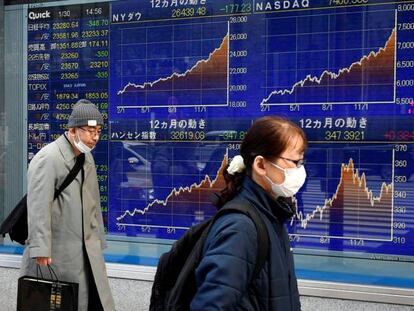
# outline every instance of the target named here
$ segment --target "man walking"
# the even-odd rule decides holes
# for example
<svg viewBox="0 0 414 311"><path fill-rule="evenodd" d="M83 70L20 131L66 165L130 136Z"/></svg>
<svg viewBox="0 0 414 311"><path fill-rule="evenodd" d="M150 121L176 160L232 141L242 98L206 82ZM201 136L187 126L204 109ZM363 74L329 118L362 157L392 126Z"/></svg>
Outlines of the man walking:
<svg viewBox="0 0 414 311"><path fill-rule="evenodd" d="M69 130L62 135L58 139L41 149L32 160L29 166L27 178L28 182L27 198L28 212L28 227L29 231L21 267L21 275L29 275L36 276L37 265L51 264L57 275L63 281L75 282L79 284L79 311L87 311L98 310L111 311L115 310L114 303L109 284L102 252L106 245L100 202L100 196L94 159L90 152L98 142L103 124L103 117L94 104L87 100L79 100L74 106L68 122ZM76 161L80 161L81 169L74 180L66 187L58 197L54 200L54 191L58 189L74 166Z"/></svg>

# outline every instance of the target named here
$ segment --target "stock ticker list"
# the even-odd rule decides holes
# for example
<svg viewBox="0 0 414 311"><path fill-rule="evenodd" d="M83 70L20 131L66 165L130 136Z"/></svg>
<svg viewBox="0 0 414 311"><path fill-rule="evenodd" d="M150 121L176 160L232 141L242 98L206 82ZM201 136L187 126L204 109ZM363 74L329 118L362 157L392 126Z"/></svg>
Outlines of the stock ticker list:
<svg viewBox="0 0 414 311"><path fill-rule="evenodd" d="M28 160L45 144L54 139L64 130L71 107L80 98L90 99L104 113L107 123L95 153L106 229L110 235L162 239L177 239L189 227L210 217L215 212L208 197L225 186L221 174L229 160L240 152L240 143L253 119L267 115L282 115L295 121L307 134L310 144L306 154L308 179L295 200L298 212L287 225L294 248L357 255L384 254L400 259L414 255L413 145L414 137L414 58L414 3L382 0L226 1L213 0L175 1L122 1L29 9L27 22L28 102Z"/></svg>
<svg viewBox="0 0 414 311"><path fill-rule="evenodd" d="M28 162L45 145L59 137L67 128L67 122L74 104L80 99L89 99L102 111L106 124L108 119L109 35L109 10L108 3L103 4L94 4L53 7L38 9L29 9L27 23L27 66L28 106ZM106 151L108 147L108 127L105 123L100 140L95 152L95 159L101 196L101 204L105 219L107 208L107 188L108 168Z"/></svg>

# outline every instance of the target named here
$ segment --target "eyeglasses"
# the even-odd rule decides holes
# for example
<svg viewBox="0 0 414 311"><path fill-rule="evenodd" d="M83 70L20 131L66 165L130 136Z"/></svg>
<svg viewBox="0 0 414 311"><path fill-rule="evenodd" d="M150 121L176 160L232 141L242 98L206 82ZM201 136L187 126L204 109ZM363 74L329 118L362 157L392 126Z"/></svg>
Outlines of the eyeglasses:
<svg viewBox="0 0 414 311"><path fill-rule="evenodd" d="M102 131L101 129L93 128L87 128L79 127L80 129L84 131L89 132L89 134L93 136L97 135L100 136Z"/></svg>
<svg viewBox="0 0 414 311"><path fill-rule="evenodd" d="M279 156L280 159L283 159L291 162L294 163L297 168L299 168L304 165L306 164L306 159L303 158L298 160L288 159L290 158L281 157Z"/></svg>

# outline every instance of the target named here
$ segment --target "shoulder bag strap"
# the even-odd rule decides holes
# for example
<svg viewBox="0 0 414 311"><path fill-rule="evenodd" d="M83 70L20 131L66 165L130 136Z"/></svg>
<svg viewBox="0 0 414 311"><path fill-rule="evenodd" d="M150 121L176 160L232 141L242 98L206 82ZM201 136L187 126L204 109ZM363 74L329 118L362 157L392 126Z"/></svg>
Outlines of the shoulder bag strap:
<svg viewBox="0 0 414 311"><path fill-rule="evenodd" d="M58 190L55 190L54 199L56 199L61 193L76 177L79 172L83 166L85 159L85 155L86 154L82 153L76 157L76 161L75 164L61 185Z"/></svg>

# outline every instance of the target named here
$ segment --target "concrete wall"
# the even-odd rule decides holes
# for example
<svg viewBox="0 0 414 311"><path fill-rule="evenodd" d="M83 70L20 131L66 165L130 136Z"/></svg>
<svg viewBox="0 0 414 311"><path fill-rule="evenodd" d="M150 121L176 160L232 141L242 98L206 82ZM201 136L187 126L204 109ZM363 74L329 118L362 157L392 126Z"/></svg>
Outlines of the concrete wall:
<svg viewBox="0 0 414 311"><path fill-rule="evenodd" d="M147 281L139 281L123 279L110 278L110 284L112 288L116 306L118 311L141 311L148 310L152 283ZM343 300L321 298L309 297L301 297L303 311L340 311L344 310L361 311L414 311L414 307L372 303ZM0 295L0 311L11 311L16 309L16 304L18 269L10 268L0 268L0 282L1 286Z"/></svg>

